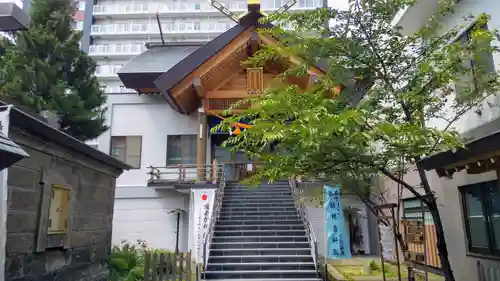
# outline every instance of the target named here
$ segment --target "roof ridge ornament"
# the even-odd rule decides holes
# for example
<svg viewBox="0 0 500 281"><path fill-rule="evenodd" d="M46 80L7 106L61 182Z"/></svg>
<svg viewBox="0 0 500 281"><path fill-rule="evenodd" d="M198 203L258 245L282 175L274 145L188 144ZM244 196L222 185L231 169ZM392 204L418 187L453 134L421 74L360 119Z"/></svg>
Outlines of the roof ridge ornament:
<svg viewBox="0 0 500 281"><path fill-rule="evenodd" d="M226 7L223 4L216 0L207 0L212 6L223 14L230 19L237 23L239 23L242 18L248 14L254 12L259 13L263 16L267 17L267 13L266 13L261 10L261 0L247 0L247 11L237 15ZM289 0L282 5L275 13L283 13L287 11L291 8L298 3L298 0Z"/></svg>

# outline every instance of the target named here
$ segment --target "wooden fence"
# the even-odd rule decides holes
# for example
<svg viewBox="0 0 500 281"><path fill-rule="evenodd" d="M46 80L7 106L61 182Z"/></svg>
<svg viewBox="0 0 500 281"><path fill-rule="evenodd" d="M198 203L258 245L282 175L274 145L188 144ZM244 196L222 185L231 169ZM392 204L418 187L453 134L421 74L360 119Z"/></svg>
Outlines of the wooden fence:
<svg viewBox="0 0 500 281"><path fill-rule="evenodd" d="M167 254L150 252L145 255L145 264L144 281L196 281L200 280L198 267L191 259L191 252L178 254L179 255L168 253Z"/></svg>

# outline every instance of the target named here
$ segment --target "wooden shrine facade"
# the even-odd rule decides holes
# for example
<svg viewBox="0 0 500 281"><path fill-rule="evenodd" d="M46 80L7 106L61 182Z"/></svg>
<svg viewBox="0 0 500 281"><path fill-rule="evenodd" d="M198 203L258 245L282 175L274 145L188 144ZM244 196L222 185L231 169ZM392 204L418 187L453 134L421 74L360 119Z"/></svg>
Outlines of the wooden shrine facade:
<svg viewBox="0 0 500 281"><path fill-rule="evenodd" d="M188 115L198 112L200 122L200 126L197 149L197 165L206 165L207 133L207 115L218 115L236 102L249 97L263 93L265 89L272 86L276 83L285 83L298 85L301 89L306 89L315 81L317 77L325 74L324 70L319 67L310 67L305 75L301 77L290 77L284 82L279 82L275 77L292 66L301 64L301 60L296 57L289 57L278 62L272 62L262 67L251 67L243 64L248 58L252 56L264 45L275 45L279 47L280 42L272 36L259 33L258 28L273 28L269 25L264 26L258 22L262 14L252 1L248 6L248 11L239 20L238 24L211 41L204 44L196 43L171 43L151 48L127 62L120 70L118 74L125 87L134 89L140 94L151 94L162 95L172 108L180 113ZM343 87L338 87L334 92L339 93Z"/></svg>

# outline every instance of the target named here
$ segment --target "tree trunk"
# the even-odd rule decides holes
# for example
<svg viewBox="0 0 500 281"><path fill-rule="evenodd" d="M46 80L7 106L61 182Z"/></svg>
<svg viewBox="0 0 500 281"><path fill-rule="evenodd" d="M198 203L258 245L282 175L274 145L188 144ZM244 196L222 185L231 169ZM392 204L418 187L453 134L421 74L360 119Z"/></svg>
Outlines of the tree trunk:
<svg viewBox="0 0 500 281"><path fill-rule="evenodd" d="M446 281L455 281L454 275L450 264L446 241L443 226L438 207L434 193L431 188L425 170L418 164L421 159L420 157L415 157L415 161L417 164L417 170L421 179L422 187L424 190L426 195L423 202L427 205L432 216L435 227L436 234L437 238L436 247L437 245L438 255L440 259L441 267L444 272ZM425 217L424 220L425 223Z"/></svg>
<svg viewBox="0 0 500 281"><path fill-rule="evenodd" d="M436 244L442 268L444 272L446 281L455 281L454 275L450 264L447 246L445 238L444 231L437 204L434 195L430 195L432 196L428 201L428 207L432 216L435 227L436 234L437 238L437 242Z"/></svg>

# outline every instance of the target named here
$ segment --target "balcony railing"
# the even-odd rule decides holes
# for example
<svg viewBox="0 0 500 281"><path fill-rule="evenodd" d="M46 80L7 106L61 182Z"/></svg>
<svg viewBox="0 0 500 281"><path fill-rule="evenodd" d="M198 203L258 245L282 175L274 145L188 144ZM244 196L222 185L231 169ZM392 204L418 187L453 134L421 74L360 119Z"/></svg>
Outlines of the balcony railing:
<svg viewBox="0 0 500 281"><path fill-rule="evenodd" d="M123 65L99 65L96 70L95 75L98 76L116 76L118 71L122 66Z"/></svg>
<svg viewBox="0 0 500 281"><path fill-rule="evenodd" d="M226 22L184 22L178 21L180 22L162 24L162 31L164 34L189 33L197 34L198 33L221 33L232 27L235 24L228 21ZM130 33L159 34L159 26L155 23L140 23L138 24L115 24L97 25L93 25L91 29L91 34L115 34Z"/></svg>
<svg viewBox="0 0 500 281"><path fill-rule="evenodd" d="M89 46L89 54L92 55L96 55L100 54L107 55L132 54L137 54L141 53L146 50L146 48L144 44L112 44L108 45L93 45Z"/></svg>
<svg viewBox="0 0 500 281"><path fill-rule="evenodd" d="M106 14L153 14L157 13L164 14L172 13L172 15L186 13L217 13L219 12L208 3L181 3L159 4L150 4L145 3L141 4L131 4L121 5L117 4L105 5L95 5L93 8L93 15ZM292 7L292 10L303 9L308 9L322 7L323 3L322 0L305 0ZM286 0L279 1L271 0L266 1L262 1L261 5L263 10L275 10L280 8ZM247 9L247 3L224 3L225 7L234 12L241 12Z"/></svg>
<svg viewBox="0 0 500 281"><path fill-rule="evenodd" d="M210 165L200 165L192 164L165 166L149 166L150 172L147 174L150 176L149 183L162 183L167 182L177 184L202 183L211 183L216 184L221 181L224 172L223 165L218 165L214 160L214 163Z"/></svg>
<svg viewBox="0 0 500 281"><path fill-rule="evenodd" d="M102 89L106 94L110 94L127 93L137 93L135 90L126 88L124 87L106 87Z"/></svg>
<svg viewBox="0 0 500 281"><path fill-rule="evenodd" d="M218 10L214 8L208 3L182 3L160 4L150 4L145 3L141 4L132 4L120 5L116 4L108 5L95 5L93 8L93 12L95 15L102 14L119 14L138 13L153 14L157 12L160 13L171 13L210 12L218 12ZM246 9L246 4L240 3L234 3L225 6L230 8L231 10L236 11L240 10L242 11Z"/></svg>

